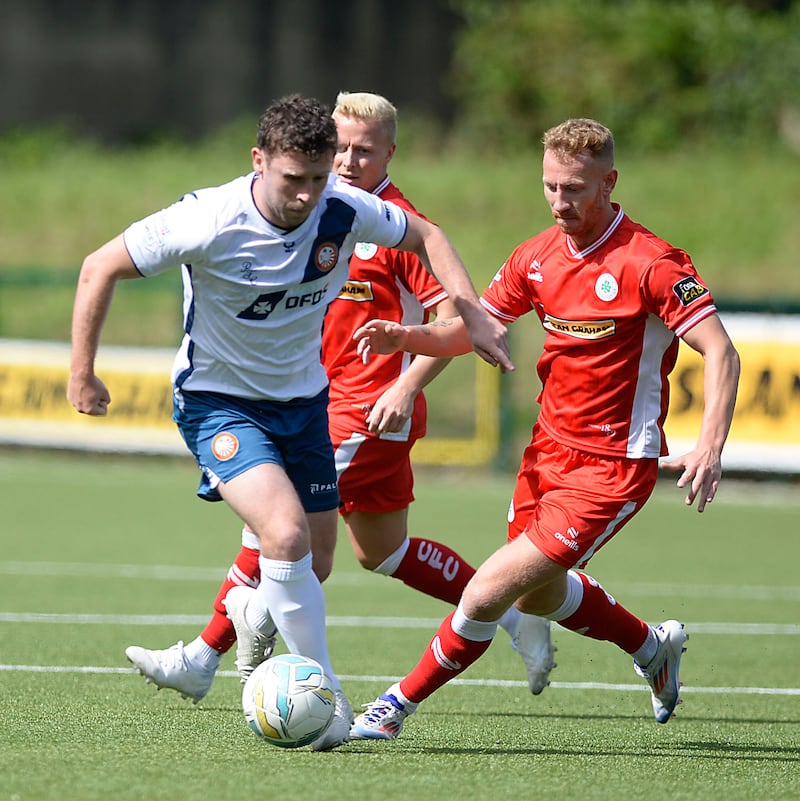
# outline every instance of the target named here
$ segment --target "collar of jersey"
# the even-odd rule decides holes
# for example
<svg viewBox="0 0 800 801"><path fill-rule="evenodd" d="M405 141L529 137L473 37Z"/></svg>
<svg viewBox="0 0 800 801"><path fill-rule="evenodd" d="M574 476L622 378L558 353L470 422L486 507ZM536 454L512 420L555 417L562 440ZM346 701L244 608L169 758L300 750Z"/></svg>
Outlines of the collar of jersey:
<svg viewBox="0 0 800 801"><path fill-rule="evenodd" d="M601 237L583 250L578 251L575 247L571 237L567 236L567 244L571 255L577 259L582 259L603 245L613 234L621 222L624 215L621 207L617 204L612 204L617 210L617 214Z"/></svg>
<svg viewBox="0 0 800 801"><path fill-rule="evenodd" d="M391 182L389 177L387 173L387 175L381 183L372 190L372 194L378 195L388 187Z"/></svg>

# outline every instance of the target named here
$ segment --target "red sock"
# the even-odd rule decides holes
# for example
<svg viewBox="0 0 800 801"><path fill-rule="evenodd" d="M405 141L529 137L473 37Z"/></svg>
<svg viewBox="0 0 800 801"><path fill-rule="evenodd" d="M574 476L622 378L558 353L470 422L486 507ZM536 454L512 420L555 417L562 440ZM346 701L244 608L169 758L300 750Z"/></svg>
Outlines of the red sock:
<svg viewBox="0 0 800 801"><path fill-rule="evenodd" d="M404 557L391 577L399 579L407 585L428 595L447 602L455 606L459 602L464 588L475 572L474 568L460 557L455 551L440 543L418 538L411 538L409 546Z"/></svg>
<svg viewBox="0 0 800 801"><path fill-rule="evenodd" d="M585 574L575 571L574 575L579 577L583 585L583 597L577 610L567 618L557 622L561 625L580 634L596 639L611 641L631 655L645 642L649 628L647 623L636 617L610 596L596 580Z"/></svg>
<svg viewBox="0 0 800 801"><path fill-rule="evenodd" d="M210 646L221 653L227 652L232 646L236 640L236 633L232 622L227 616L223 601L231 587L244 585L257 586L260 580L259 551L243 546L236 558L221 586L213 605L214 613L200 636Z"/></svg>
<svg viewBox="0 0 800 801"><path fill-rule="evenodd" d="M401 692L409 701L416 702L422 701L450 680L461 673L474 662L488 649L493 640L475 641L466 639L452 630L451 623L454 613L450 613L443 622L418 663L400 683Z"/></svg>

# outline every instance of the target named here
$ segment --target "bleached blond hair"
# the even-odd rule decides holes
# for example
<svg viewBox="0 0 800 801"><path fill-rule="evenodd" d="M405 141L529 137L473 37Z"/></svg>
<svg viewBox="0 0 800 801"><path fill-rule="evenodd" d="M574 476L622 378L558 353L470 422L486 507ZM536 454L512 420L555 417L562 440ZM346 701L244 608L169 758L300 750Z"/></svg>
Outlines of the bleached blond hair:
<svg viewBox="0 0 800 801"><path fill-rule="evenodd" d="M334 118L338 115L351 119L379 121L392 143L396 143L397 133L397 109L390 101L381 95L367 92L349 92L343 91L338 94L333 112Z"/></svg>

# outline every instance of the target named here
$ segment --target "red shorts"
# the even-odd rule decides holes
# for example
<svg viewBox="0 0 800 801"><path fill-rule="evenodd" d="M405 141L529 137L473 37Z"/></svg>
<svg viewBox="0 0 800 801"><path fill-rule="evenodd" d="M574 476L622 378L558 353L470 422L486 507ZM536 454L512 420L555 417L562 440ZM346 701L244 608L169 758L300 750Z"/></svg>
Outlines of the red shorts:
<svg viewBox="0 0 800 801"><path fill-rule="evenodd" d="M523 533L548 557L566 568L581 567L639 511L654 489L658 473L658 459L630 459L604 456L576 450L554 442L538 425L534 427L532 440L524 453L508 515L508 536L509 542Z"/></svg>
<svg viewBox="0 0 800 801"><path fill-rule="evenodd" d="M413 474L410 457L410 452L415 440L384 439L349 428L342 428L340 424L348 422L346 417L331 418L329 428L334 449L339 486L340 501L339 510L342 514L358 511L372 513L385 513L407 508L413 501Z"/></svg>

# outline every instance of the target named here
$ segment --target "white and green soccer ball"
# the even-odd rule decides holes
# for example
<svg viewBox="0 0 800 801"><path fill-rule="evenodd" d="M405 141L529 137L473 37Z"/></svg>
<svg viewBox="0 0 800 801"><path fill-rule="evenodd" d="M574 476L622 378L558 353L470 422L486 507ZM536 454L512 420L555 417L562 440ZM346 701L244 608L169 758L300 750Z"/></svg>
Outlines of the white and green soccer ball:
<svg viewBox="0 0 800 801"><path fill-rule="evenodd" d="M274 745L286 748L297 748L313 743L327 728L333 719L335 708L334 690L319 663L307 657L295 654L282 654L267 660L254 669L244 686L242 696L242 705L245 717L253 731L260 737Z"/></svg>

